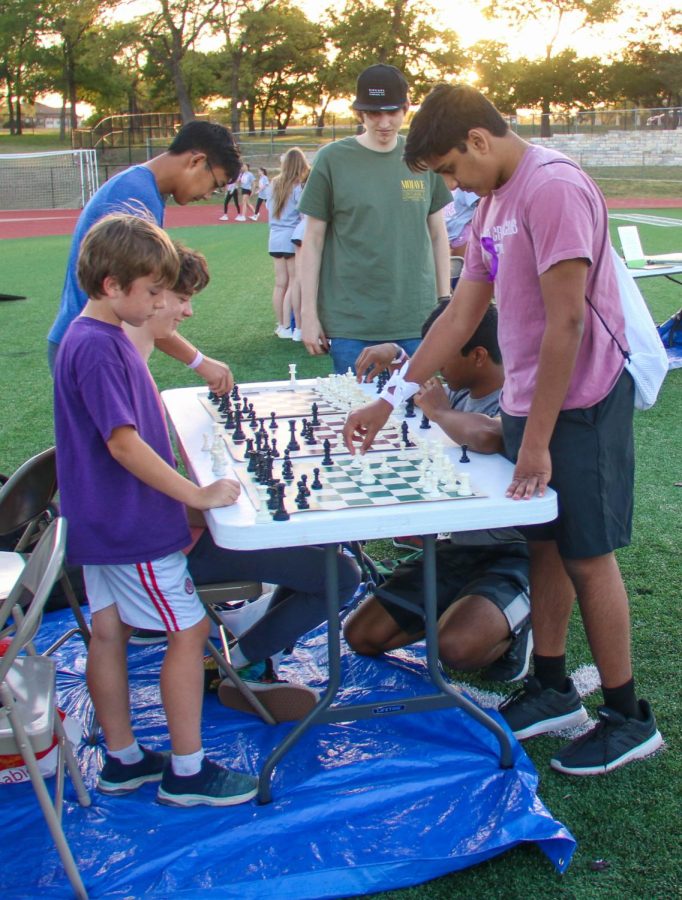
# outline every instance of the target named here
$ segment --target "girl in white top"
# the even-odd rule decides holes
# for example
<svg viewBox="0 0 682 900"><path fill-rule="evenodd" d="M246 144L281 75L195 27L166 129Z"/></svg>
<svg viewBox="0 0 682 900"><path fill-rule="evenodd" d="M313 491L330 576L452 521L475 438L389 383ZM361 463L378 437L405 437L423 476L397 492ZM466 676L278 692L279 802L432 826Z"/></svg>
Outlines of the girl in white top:
<svg viewBox="0 0 682 900"><path fill-rule="evenodd" d="M259 217L259 211L262 205L266 203L268 195L268 189L270 184L270 180L268 176L267 171L264 167L259 167L258 194L254 215L250 217L254 221L258 221Z"/></svg>
<svg viewBox="0 0 682 900"><path fill-rule="evenodd" d="M291 291L295 277L295 267L294 258L296 246L292 241L293 234L301 219L301 215L298 211L298 202L309 173L310 167L303 152L298 148L291 148L282 157L281 173L271 182L267 204L270 228L268 250L274 261L275 273L275 283L273 291L273 307L277 322L275 333L280 338L293 338L293 333L291 326ZM300 322L294 315L296 328L300 328Z"/></svg>
<svg viewBox="0 0 682 900"><path fill-rule="evenodd" d="M243 163L241 173L239 177L239 182L241 190L242 200L240 215L237 217L237 221L246 221L246 213L249 209L252 216L254 213L254 208L249 199L252 193L255 177L251 171L248 163Z"/></svg>

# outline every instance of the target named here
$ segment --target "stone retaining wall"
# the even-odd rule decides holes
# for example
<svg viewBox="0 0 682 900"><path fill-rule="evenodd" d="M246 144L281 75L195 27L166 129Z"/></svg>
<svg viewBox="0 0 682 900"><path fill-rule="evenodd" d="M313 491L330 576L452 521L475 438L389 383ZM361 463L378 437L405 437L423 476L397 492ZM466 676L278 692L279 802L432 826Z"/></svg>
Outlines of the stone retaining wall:
<svg viewBox="0 0 682 900"><path fill-rule="evenodd" d="M612 131L598 135L581 134L571 135L556 135L551 138L531 138L532 142L542 144L562 152L580 164L588 168L602 166L616 167L633 166L682 166L682 128L676 130L644 131Z"/></svg>

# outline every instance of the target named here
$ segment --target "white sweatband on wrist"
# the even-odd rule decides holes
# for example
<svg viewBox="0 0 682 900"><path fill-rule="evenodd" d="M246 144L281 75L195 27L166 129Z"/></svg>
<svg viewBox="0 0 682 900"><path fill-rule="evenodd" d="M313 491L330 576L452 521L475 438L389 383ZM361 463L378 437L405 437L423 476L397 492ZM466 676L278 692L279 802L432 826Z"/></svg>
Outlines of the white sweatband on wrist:
<svg viewBox="0 0 682 900"><path fill-rule="evenodd" d="M396 349L396 354L391 362L391 365L396 366L401 366L409 358L407 352L401 347L397 344L393 344Z"/></svg>
<svg viewBox="0 0 682 900"><path fill-rule="evenodd" d="M407 359L400 369L395 371L380 394L380 398L386 400L394 409L419 391L419 384L405 381L404 376L410 361Z"/></svg>
<svg viewBox="0 0 682 900"><path fill-rule="evenodd" d="M187 364L187 368L194 370L200 366L204 360L204 356L198 349L194 358L191 362Z"/></svg>

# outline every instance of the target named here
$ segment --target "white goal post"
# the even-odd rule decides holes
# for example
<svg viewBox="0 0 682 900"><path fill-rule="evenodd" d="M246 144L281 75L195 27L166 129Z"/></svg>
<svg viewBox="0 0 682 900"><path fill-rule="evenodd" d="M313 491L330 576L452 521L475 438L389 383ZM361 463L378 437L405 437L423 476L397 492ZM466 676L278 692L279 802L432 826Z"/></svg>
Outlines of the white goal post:
<svg viewBox="0 0 682 900"><path fill-rule="evenodd" d="M45 209L82 208L99 186L99 180L96 151L91 149L28 153L0 154L0 210L40 210Z"/></svg>

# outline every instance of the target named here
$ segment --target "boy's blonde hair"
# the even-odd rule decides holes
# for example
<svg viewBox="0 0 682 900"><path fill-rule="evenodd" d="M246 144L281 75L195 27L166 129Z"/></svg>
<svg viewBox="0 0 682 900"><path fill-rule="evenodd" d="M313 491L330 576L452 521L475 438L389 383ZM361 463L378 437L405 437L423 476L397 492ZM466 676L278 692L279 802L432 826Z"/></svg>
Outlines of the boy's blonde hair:
<svg viewBox="0 0 682 900"><path fill-rule="evenodd" d="M178 277L172 289L174 293L183 296L191 296L202 291L208 285L210 278L207 261L204 255L187 247L175 239L173 244L178 256L180 264Z"/></svg>
<svg viewBox="0 0 682 900"><path fill-rule="evenodd" d="M171 240L163 230L147 218L126 214L112 214L101 219L88 231L81 245L77 266L78 279L84 292L91 298L101 297L104 292L103 283L106 277L113 277L126 293L137 278L153 275L168 288L172 288L177 279L180 265L178 255Z"/></svg>
<svg viewBox="0 0 682 900"><path fill-rule="evenodd" d="M299 147L289 148L282 158L280 174L272 180L273 217L279 218L294 188L298 184L304 185L310 172L310 167L304 154Z"/></svg>

